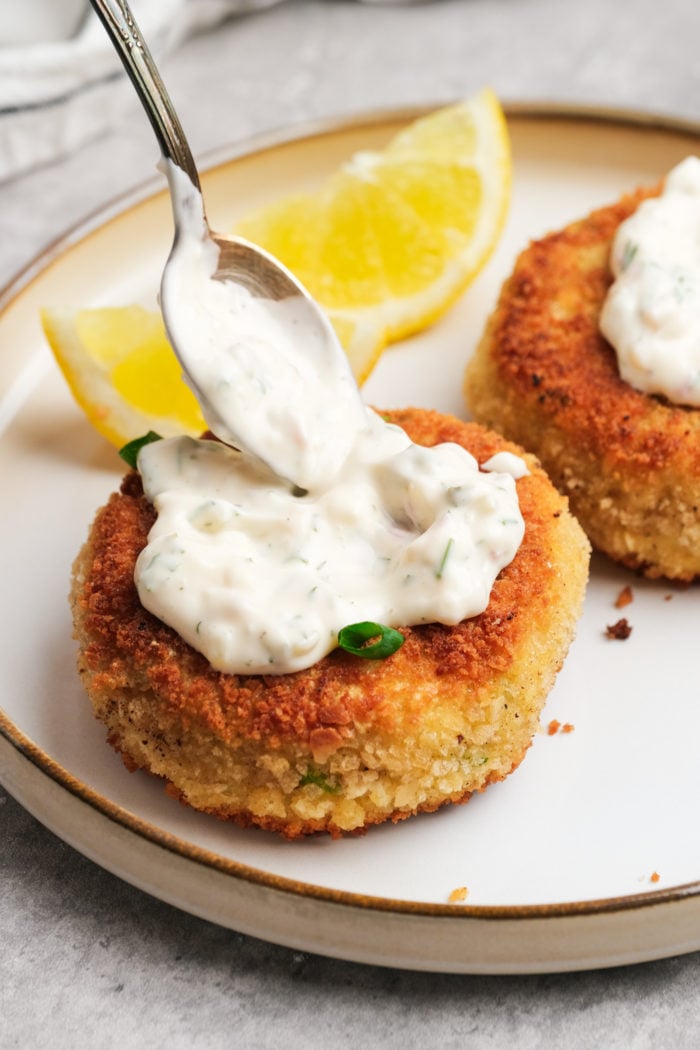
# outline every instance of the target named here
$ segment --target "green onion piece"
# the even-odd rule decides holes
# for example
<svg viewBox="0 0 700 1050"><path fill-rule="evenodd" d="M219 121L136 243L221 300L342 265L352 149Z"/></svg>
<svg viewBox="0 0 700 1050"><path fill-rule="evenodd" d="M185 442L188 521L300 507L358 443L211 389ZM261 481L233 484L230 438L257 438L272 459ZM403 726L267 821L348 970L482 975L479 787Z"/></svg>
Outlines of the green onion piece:
<svg viewBox="0 0 700 1050"><path fill-rule="evenodd" d="M382 659L391 655L399 649L405 640L402 634L397 630L372 622L365 621L342 628L338 635L338 645L348 653L368 659Z"/></svg>
<svg viewBox="0 0 700 1050"><path fill-rule="evenodd" d="M140 449L146 445L162 439L160 435L153 431L149 431L148 433L125 444L119 451L120 456L132 469L137 470L137 459Z"/></svg>
<svg viewBox="0 0 700 1050"><path fill-rule="evenodd" d="M321 771L316 770L310 767L299 782L299 786L314 785L320 788L325 792L331 794L336 794L339 788L329 783L327 776Z"/></svg>

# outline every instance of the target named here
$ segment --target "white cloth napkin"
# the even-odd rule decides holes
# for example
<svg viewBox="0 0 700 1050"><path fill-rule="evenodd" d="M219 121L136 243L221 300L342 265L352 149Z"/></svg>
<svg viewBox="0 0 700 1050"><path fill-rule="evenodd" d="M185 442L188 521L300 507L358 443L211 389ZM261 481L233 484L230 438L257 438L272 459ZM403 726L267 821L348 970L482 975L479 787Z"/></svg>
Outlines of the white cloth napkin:
<svg viewBox="0 0 700 1050"><path fill-rule="evenodd" d="M35 0L36 10L31 26L34 41L24 42L17 26L20 43L0 41L0 181L5 181L37 165L50 162L102 132L116 121L133 95L133 88L122 75L122 66L101 24L86 2L83 15L77 7L77 28L73 4L71 15L73 35L66 39L49 38L56 32L54 20L40 21L41 6ZM138 0L133 9L144 38L155 55L159 57L193 33L213 26L234 14L270 6L279 0ZM55 5L61 0L47 0Z"/></svg>

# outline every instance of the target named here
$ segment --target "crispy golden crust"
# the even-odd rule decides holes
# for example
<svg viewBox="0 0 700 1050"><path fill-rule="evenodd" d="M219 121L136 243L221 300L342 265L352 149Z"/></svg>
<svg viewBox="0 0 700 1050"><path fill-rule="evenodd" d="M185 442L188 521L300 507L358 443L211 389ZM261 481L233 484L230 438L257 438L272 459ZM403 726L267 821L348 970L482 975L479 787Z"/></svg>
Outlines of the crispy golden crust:
<svg viewBox="0 0 700 1050"><path fill-rule="evenodd" d="M98 514L75 567L72 600L81 674L98 717L107 724L110 741L131 768L144 767L167 779L171 792L196 807L235 821L275 829L290 837L325 829L334 835L459 800L508 774L520 762L536 729L540 710L573 635L587 575L588 545L562 499L533 460L532 475L517 482L527 530L515 561L499 575L487 612L455 627L432 625L404 630L405 645L386 661L365 661L337 650L308 670L290 675L241 677L213 672L206 660L140 605L133 581L133 566L155 516L135 473L127 475L120 491ZM480 427L419 409L388 414L419 443L461 442L481 461L509 444Z"/></svg>
<svg viewBox="0 0 700 1050"><path fill-rule="evenodd" d="M502 432L536 454L556 485L570 497L571 507L595 546L615 559L648 575L690 580L700 572L700 412L639 392L620 378L613 349L598 331L599 314L612 277L608 263L611 241L618 226L644 198L658 191L640 191L530 245L519 257L475 355L467 368L464 393L474 418Z"/></svg>

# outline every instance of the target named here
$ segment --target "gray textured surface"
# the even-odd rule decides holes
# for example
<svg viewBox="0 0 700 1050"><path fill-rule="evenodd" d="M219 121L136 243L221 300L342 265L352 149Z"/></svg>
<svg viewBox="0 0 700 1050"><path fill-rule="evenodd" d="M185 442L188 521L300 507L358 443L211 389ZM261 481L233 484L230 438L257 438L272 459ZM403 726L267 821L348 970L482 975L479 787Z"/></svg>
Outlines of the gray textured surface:
<svg viewBox="0 0 700 1050"><path fill-rule="evenodd" d="M700 1012L700 954L607 972L515 978L465 977L404 973L327 960L265 944L180 913L119 881L64 845L0 791L0 1047L152 1047L187 1048L313 1046L532 1048L697 1047ZM440 102L490 83L504 99L555 99L644 109L700 120L700 6L684 0L585 0L450 0L403 6L362 5L338 0L289 0L278 7L232 20L215 33L193 39L163 62L163 71L197 153L306 118L405 103ZM58 233L122 189L152 175L156 156L151 132L135 102L118 128L69 158L0 187L0 285Z"/></svg>
<svg viewBox="0 0 700 1050"><path fill-rule="evenodd" d="M526 977L432 975L389 970L331 960L270 945L193 918L147 896L96 867L37 824L10 798L1 805L0 912L2 1046L9 1048L166 1047L170 1050L241 1048L377 1047L408 1050L438 1047L487 1050L553 1048L580 1050L632 1050L697 1047L700 954L609 971Z"/></svg>

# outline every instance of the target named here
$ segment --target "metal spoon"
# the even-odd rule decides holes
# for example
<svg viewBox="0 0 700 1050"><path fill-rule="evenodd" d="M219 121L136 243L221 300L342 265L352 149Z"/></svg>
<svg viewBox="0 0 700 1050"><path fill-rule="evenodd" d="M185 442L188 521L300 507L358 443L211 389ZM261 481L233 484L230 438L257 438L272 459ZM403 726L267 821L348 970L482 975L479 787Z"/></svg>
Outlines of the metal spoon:
<svg viewBox="0 0 700 1050"><path fill-rule="evenodd" d="M344 353L326 316L300 283L283 264L259 247L241 238L214 233L209 226L201 203L201 215L207 236L218 250L218 261L211 279L243 286L258 300L267 300L273 305L294 298L295 326L316 348L315 361L323 365L329 361L336 383L327 400L336 400L335 411L361 424L365 410ZM319 462L316 466L297 465L284 450L290 444L281 433L276 444L283 449L280 453L265 436L265 427L258 422L256 429L242 423L243 432L237 432L236 420L222 420L198 380L198 359L191 346L184 345L173 318L169 314L167 298L161 294L161 307L168 336L190 385L199 399L210 427L225 441L256 456L277 474L302 488L312 487L317 478L334 473L344 460L352 441L350 434L338 443L337 430L331 430L334 440L329 442L324 420L304 419L312 450ZM91 0L91 4L107 32L134 86L154 130L164 158L185 173L197 198L201 193L200 177L188 143L171 101L126 0ZM173 247L164 271L161 289L165 286L168 268L176 255L183 218L181 193L176 192L170 179L175 231Z"/></svg>

